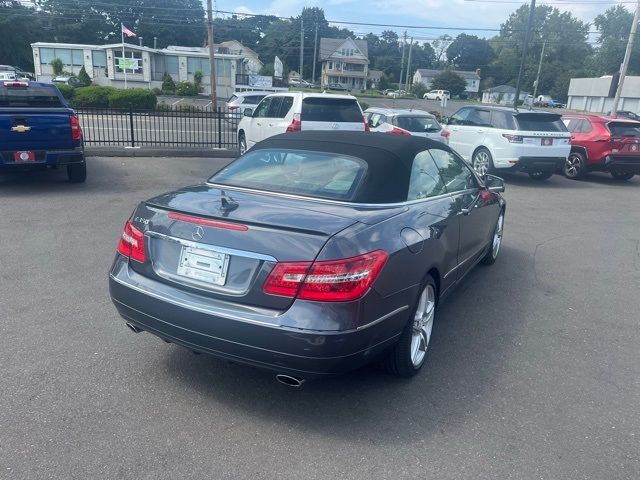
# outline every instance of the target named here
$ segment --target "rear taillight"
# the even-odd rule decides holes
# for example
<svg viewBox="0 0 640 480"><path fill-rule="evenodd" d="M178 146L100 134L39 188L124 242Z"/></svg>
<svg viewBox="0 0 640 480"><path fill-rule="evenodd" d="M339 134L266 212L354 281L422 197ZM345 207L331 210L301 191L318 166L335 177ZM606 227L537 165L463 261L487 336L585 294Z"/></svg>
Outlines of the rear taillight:
<svg viewBox="0 0 640 480"><path fill-rule="evenodd" d="M263 287L263 291L268 294L317 301L351 301L362 297L369 289L379 274L387 260L388 254L382 250L377 250L359 256L329 261L277 263L272 270Z"/></svg>
<svg viewBox="0 0 640 480"><path fill-rule="evenodd" d="M388 133L398 135L412 135L406 130L395 127L393 129L386 133Z"/></svg>
<svg viewBox="0 0 640 480"><path fill-rule="evenodd" d="M523 143L523 137L518 135L506 134L502 134L503 137L506 138L509 142L510 143Z"/></svg>
<svg viewBox="0 0 640 480"><path fill-rule="evenodd" d="M142 232L132 225L130 219L125 225L117 250L123 255L139 262L145 262L146 258L144 240L144 235Z"/></svg>
<svg viewBox="0 0 640 480"><path fill-rule="evenodd" d="M367 119L365 115L363 115L364 126L365 132L369 132L370 130L369 124Z"/></svg>
<svg viewBox="0 0 640 480"><path fill-rule="evenodd" d="M443 137L447 139L450 137L450 132L447 130L442 130L440 134Z"/></svg>
<svg viewBox="0 0 640 480"><path fill-rule="evenodd" d="M300 113L296 113L293 115L293 119L290 125L287 127L286 132L296 132L301 131L301 115Z"/></svg>
<svg viewBox="0 0 640 480"><path fill-rule="evenodd" d="M9 81L11 82L4 82L4 86L7 87L29 87L29 83L27 82L13 81Z"/></svg>
<svg viewBox="0 0 640 480"><path fill-rule="evenodd" d="M231 111L235 110L239 108L239 105L230 105L229 107L228 105L228 110Z"/></svg>
<svg viewBox="0 0 640 480"><path fill-rule="evenodd" d="M80 141L82 138L82 133L79 121L77 117L73 115L72 115L68 118L70 118L70 124L72 136L72 139L76 141Z"/></svg>

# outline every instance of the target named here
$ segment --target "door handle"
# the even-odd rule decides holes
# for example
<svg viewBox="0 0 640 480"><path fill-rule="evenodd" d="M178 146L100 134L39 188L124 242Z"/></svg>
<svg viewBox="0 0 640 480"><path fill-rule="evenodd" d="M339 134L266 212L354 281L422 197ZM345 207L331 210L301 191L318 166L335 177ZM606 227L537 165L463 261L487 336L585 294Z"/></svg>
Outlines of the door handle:
<svg viewBox="0 0 640 480"><path fill-rule="evenodd" d="M477 203L480 197L479 193L475 198L468 206L464 207L461 208L459 213L466 216L470 214L477 205Z"/></svg>
<svg viewBox="0 0 640 480"><path fill-rule="evenodd" d="M270 122L269 127L273 127L275 125L271 123Z"/></svg>
<svg viewBox="0 0 640 480"><path fill-rule="evenodd" d="M485 130L479 129L481 130L477 130L477 133L485 133Z"/></svg>
<svg viewBox="0 0 640 480"><path fill-rule="evenodd" d="M262 124L258 122L256 122L257 127L258 126L262 126Z"/></svg>

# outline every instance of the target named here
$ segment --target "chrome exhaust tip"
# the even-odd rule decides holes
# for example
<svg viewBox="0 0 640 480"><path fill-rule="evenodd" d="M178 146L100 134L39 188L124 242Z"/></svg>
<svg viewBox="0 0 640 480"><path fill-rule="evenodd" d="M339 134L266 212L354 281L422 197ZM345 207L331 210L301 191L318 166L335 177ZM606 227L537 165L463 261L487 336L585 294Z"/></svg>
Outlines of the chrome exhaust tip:
<svg viewBox="0 0 640 480"><path fill-rule="evenodd" d="M143 330L128 322L125 322L126 326L132 331L135 333L139 333L144 331Z"/></svg>
<svg viewBox="0 0 640 480"><path fill-rule="evenodd" d="M301 388L305 382L305 379L284 374L276 374L276 380L280 383L287 386L294 388Z"/></svg>

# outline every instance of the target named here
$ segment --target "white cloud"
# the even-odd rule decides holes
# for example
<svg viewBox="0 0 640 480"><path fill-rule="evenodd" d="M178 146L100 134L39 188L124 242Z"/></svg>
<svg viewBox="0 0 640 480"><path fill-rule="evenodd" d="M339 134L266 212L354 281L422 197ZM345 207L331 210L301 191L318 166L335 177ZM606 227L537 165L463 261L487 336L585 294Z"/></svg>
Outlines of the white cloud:
<svg viewBox="0 0 640 480"><path fill-rule="evenodd" d="M256 13L248 7L242 5L234 8L234 13L241 15L243 14L247 14L251 15Z"/></svg>

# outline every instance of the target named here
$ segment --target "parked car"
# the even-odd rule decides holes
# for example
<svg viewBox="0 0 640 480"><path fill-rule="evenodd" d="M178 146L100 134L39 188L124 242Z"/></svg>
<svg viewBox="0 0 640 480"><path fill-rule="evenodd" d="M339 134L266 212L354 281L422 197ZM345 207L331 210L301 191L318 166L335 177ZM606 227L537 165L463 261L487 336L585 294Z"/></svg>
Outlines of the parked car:
<svg viewBox="0 0 640 480"><path fill-rule="evenodd" d="M505 201L500 194L505 185L497 176L481 180L466 163L444 144L411 136L376 135L353 132L301 132L269 138L210 178L206 184L183 188L140 203L126 223L109 277L111 299L120 314L133 332L145 331L189 349L274 371L281 382L299 387L305 379L352 370L381 357L388 372L405 377L414 376L425 363L434 326L441 302L477 263L494 264L500 250L504 226Z"/></svg>
<svg viewBox="0 0 640 480"><path fill-rule="evenodd" d="M69 106L55 85L44 83L16 81L0 81L0 143L2 147L0 153L0 171L24 171L60 167L66 167L69 182L84 182L86 178L86 166L84 154L82 133L79 121L75 113Z"/></svg>
<svg viewBox="0 0 640 480"><path fill-rule="evenodd" d="M630 111L617 111L616 113L616 117L619 118L626 118L637 121L640 121L640 114L635 113Z"/></svg>
<svg viewBox="0 0 640 480"><path fill-rule="evenodd" d="M292 79L287 83L291 86L301 87L306 88L311 88L312 84L309 82L303 79Z"/></svg>
<svg viewBox="0 0 640 480"><path fill-rule="evenodd" d="M533 102L533 106L537 107L558 108L565 108L566 106L565 104L557 101L551 98L547 99L540 99Z"/></svg>
<svg viewBox="0 0 640 480"><path fill-rule="evenodd" d="M379 108L371 107L364 112L367 119L370 131L401 135L410 135L421 136L445 143L448 143L447 138L442 135L443 127L439 124L434 115L422 110L406 109L399 109Z"/></svg>
<svg viewBox="0 0 640 480"><path fill-rule="evenodd" d="M78 78L79 77L73 76L59 76L52 79L52 83L57 84L64 84L69 85L73 87L82 87L87 85Z"/></svg>
<svg viewBox="0 0 640 480"><path fill-rule="evenodd" d="M441 99L445 97L449 99L450 99L450 92L446 90L432 90L428 92L427 92L423 95L423 99L434 100L440 101Z"/></svg>
<svg viewBox="0 0 640 480"><path fill-rule="evenodd" d="M253 111L246 109L237 129L240 153L244 153L260 141L277 134L305 130L350 130L363 131L368 130L368 125L356 98L350 95L319 93L290 92L267 95Z"/></svg>
<svg viewBox="0 0 640 480"><path fill-rule="evenodd" d="M403 97L408 95L406 91L404 90L391 90L385 95L395 98Z"/></svg>
<svg viewBox="0 0 640 480"><path fill-rule="evenodd" d="M340 83L334 83L329 83L326 87L330 90L336 90L345 91L350 89L346 86Z"/></svg>
<svg viewBox="0 0 640 480"><path fill-rule="evenodd" d="M534 179L543 180L552 176L555 171L562 167L570 152L570 136L559 114L544 111L516 110L508 107L486 106L465 106L450 117L446 129L450 146L471 163L474 169L481 175L499 170L522 171L527 172Z"/></svg>
<svg viewBox="0 0 640 480"><path fill-rule="evenodd" d="M26 72L19 68L14 66L8 65L0 65L0 73L5 73L9 72L14 74L13 78L0 78L0 79L5 80L33 81L36 79L33 73Z"/></svg>
<svg viewBox="0 0 640 480"><path fill-rule="evenodd" d="M636 174L640 174L640 122L627 119L613 119L608 117L595 115L571 114L562 117L571 135L571 152L563 167L563 173L568 178L576 179L582 177L589 171L609 172L615 180L628 180Z"/></svg>
<svg viewBox="0 0 640 480"><path fill-rule="evenodd" d="M274 92L248 91L246 92L235 92L226 103L226 107L231 116L236 117L240 114L240 117L246 108L254 110L263 98Z"/></svg>

